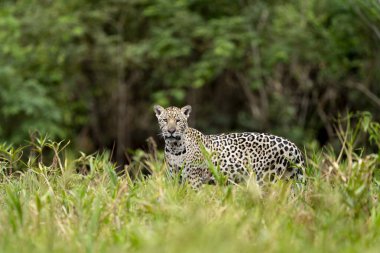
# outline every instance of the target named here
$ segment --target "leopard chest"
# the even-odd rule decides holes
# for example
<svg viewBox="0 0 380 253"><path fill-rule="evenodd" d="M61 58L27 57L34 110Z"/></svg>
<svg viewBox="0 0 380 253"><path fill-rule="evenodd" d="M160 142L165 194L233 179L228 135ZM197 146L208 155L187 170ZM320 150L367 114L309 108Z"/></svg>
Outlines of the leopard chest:
<svg viewBox="0 0 380 253"><path fill-rule="evenodd" d="M186 153L175 154L171 153L167 153L165 152L166 159L168 162L170 166L182 167L185 161Z"/></svg>
<svg viewBox="0 0 380 253"><path fill-rule="evenodd" d="M182 143L174 142L168 143L169 144L165 146L165 157L171 173L175 172L179 172L184 165L186 154L186 146Z"/></svg>

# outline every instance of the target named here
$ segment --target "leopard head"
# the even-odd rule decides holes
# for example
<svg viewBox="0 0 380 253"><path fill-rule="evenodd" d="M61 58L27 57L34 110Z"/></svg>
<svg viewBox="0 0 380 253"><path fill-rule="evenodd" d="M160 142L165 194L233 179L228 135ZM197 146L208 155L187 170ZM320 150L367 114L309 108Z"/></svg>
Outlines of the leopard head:
<svg viewBox="0 0 380 253"><path fill-rule="evenodd" d="M190 114L191 110L191 106L187 105L181 108L171 106L166 109L158 105L154 105L154 111L158 120L159 125L163 136L165 140L170 141L181 140L183 137L187 128L188 128L188 124L187 120Z"/></svg>

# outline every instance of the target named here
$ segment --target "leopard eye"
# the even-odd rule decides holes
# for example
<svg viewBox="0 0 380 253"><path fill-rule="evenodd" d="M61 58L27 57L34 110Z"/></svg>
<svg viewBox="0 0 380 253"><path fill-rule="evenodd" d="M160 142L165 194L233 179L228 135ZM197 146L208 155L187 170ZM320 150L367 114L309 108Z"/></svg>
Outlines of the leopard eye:
<svg viewBox="0 0 380 253"><path fill-rule="evenodd" d="M168 120L167 119L163 119L163 120L166 124Z"/></svg>
<svg viewBox="0 0 380 253"><path fill-rule="evenodd" d="M179 123L181 121L178 119L176 119L176 123Z"/></svg>

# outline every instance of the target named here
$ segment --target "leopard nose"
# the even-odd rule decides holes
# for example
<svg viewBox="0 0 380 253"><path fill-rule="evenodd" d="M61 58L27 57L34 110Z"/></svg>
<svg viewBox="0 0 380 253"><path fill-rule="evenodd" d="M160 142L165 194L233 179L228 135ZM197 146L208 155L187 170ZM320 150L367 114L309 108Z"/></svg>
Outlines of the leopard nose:
<svg viewBox="0 0 380 253"><path fill-rule="evenodd" d="M169 128L168 131L168 132L172 134L177 130L174 128Z"/></svg>

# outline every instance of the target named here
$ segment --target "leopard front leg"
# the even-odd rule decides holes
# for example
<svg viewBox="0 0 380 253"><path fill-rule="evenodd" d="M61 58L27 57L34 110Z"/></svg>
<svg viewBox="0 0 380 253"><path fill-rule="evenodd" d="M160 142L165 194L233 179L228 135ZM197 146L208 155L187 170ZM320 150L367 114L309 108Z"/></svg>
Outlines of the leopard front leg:
<svg viewBox="0 0 380 253"><path fill-rule="evenodd" d="M181 168L177 165L174 163L170 162L170 160L167 160L166 163L168 170L168 176L172 179L179 179L178 183L179 182L181 182L181 173L180 175Z"/></svg>
<svg viewBox="0 0 380 253"><path fill-rule="evenodd" d="M201 187L204 181L203 174L204 176L203 170L202 168L196 167L187 167L183 170L182 174L182 178L184 182L188 182L194 190L199 190Z"/></svg>

